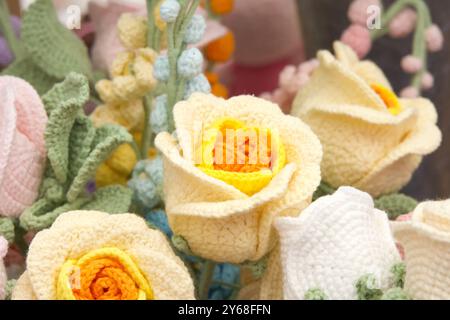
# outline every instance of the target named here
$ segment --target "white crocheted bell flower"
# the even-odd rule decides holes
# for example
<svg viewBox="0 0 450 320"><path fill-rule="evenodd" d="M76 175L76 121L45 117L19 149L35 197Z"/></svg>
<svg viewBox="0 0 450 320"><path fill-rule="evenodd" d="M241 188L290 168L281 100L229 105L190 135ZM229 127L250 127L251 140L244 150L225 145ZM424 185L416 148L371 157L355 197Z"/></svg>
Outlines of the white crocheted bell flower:
<svg viewBox="0 0 450 320"><path fill-rule="evenodd" d="M323 197L313 203L297 217L287 217L275 219L275 226L279 232L281 245L281 264L283 272L283 299L304 299L306 293L310 290L321 290L328 299L337 299L341 300L357 299L356 283L362 277L369 274L375 275L377 288L386 289L391 285L391 267L399 262L400 258L390 231L387 215L382 211L374 208L374 204L370 195L351 187L341 187L332 195Z"/></svg>

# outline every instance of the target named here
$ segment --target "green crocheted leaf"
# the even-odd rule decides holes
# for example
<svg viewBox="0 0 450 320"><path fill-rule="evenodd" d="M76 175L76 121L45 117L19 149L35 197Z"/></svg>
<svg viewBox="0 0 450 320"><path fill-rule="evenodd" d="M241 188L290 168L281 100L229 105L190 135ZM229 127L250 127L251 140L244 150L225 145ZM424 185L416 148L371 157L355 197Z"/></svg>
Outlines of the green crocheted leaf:
<svg viewBox="0 0 450 320"><path fill-rule="evenodd" d="M106 125L97 129L94 141L94 147L78 172L71 185L67 194L67 200L70 202L74 201L84 190L86 184L94 175L99 165L106 160L113 150L123 143L131 143L133 138L132 137L125 128L115 125Z"/></svg>
<svg viewBox="0 0 450 320"><path fill-rule="evenodd" d="M51 0L36 0L28 9L24 15L21 32L21 38L28 53L32 60L43 70L49 75L53 77L62 79L71 71L82 73L91 79L92 75L91 66L87 49L81 40L72 32L60 23L57 17L56 12Z"/></svg>
<svg viewBox="0 0 450 320"><path fill-rule="evenodd" d="M375 207L381 210L386 212L390 220L394 220L401 215L409 213L413 211L417 205L417 201L415 199L400 193L396 193L394 194L386 195L379 198L375 200Z"/></svg>
<svg viewBox="0 0 450 320"><path fill-rule="evenodd" d="M17 282L17 280L15 279L9 279L6 284L5 289L5 300L11 300L12 294L15 286Z"/></svg>
<svg viewBox="0 0 450 320"><path fill-rule="evenodd" d="M395 287L403 288L404 284L405 277L406 273L406 266L404 262L400 262L392 266L391 270L390 270L393 276L393 283Z"/></svg>
<svg viewBox="0 0 450 320"><path fill-rule="evenodd" d="M70 145L69 152L69 180L72 181L75 177L90 153L95 136L96 131L92 123L91 119L83 115L76 118L75 122L70 135L69 144Z"/></svg>
<svg viewBox="0 0 450 320"><path fill-rule="evenodd" d="M0 235L4 237L10 243L14 241L15 233L14 223L13 223L12 219L5 217L0 217Z"/></svg>
<svg viewBox="0 0 450 320"><path fill-rule="evenodd" d="M131 205L132 195L132 190L128 188L123 186L116 185L102 188L96 191L94 195L94 200L91 201L83 206L82 209L87 210L96 210L106 212L113 214L118 213L127 213Z"/></svg>
<svg viewBox="0 0 450 320"><path fill-rule="evenodd" d="M23 58L17 59L4 70L0 75L9 75L18 77L23 79L30 83L39 94L42 95L52 88L53 85L59 81L58 79L49 75L44 71L37 66L27 55Z"/></svg>
<svg viewBox="0 0 450 320"><path fill-rule="evenodd" d="M378 287L376 277L372 274L367 274L363 276L357 281L356 285L358 300L379 300L383 294L382 290Z"/></svg>
<svg viewBox="0 0 450 320"><path fill-rule="evenodd" d="M80 113L89 96L89 88L87 80L84 76L74 73L70 73L63 82L54 86L43 98L49 117L45 133L45 137L47 152L47 156L56 178L61 184L65 184L68 176L69 160L69 147L71 131L76 118Z"/></svg>
<svg viewBox="0 0 450 320"><path fill-rule="evenodd" d="M69 211L80 209L89 199L85 198L81 198L71 203L67 203L61 206L55 208L53 204L46 199L41 199L36 202L30 207L26 209L23 213L20 218L20 226L26 230L31 230L38 231L50 227L58 216L63 213Z"/></svg>
<svg viewBox="0 0 450 320"><path fill-rule="evenodd" d="M326 294L320 289L316 288L311 288L313 289L310 289L305 293L304 298L306 300L326 300L328 299Z"/></svg>
<svg viewBox="0 0 450 320"><path fill-rule="evenodd" d="M336 189L330 186L330 185L323 181L322 180L320 184L314 193L313 196L313 201L314 201L323 196L329 195L334 193L336 190Z"/></svg>
<svg viewBox="0 0 450 320"><path fill-rule="evenodd" d="M396 287L394 288L388 289L382 296L380 299L383 300L410 300L410 297L404 292L402 288Z"/></svg>

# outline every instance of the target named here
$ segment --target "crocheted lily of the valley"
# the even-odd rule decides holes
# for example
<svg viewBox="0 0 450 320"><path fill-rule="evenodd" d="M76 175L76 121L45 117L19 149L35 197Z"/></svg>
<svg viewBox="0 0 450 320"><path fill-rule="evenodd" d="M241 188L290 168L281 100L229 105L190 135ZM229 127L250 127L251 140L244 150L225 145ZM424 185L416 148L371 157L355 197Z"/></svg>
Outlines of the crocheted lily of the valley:
<svg viewBox="0 0 450 320"><path fill-rule="evenodd" d="M80 74L70 73L63 82L57 84L41 98L48 116L48 122L43 133L45 138L46 158L46 165L35 202L25 209L20 217L20 226L26 230L39 230L49 227L60 214L67 211L79 209L101 210L112 213L124 212L128 211L131 201L131 190L121 186L112 186L98 189L94 192L89 192L86 186L93 177L97 168L109 155L116 147L125 142L131 142L131 137L125 129L119 126L107 125L95 129L92 122L83 112L83 107L89 97L89 87L87 79ZM40 132L34 132L37 136Z"/></svg>

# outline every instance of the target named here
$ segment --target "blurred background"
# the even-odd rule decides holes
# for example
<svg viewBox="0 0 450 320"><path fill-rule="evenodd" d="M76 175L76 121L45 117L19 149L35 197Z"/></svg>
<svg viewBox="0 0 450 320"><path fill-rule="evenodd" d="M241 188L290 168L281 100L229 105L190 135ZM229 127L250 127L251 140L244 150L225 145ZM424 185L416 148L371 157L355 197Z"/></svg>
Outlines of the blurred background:
<svg viewBox="0 0 450 320"><path fill-rule="evenodd" d="M231 60L218 66L222 81L229 89L228 95L245 94L253 94L258 95L275 90L279 84L279 73L288 65L297 65L303 61L314 57L318 49L331 49L332 42L340 38L343 32L350 24L347 13L352 0L234 0L234 10L221 18L221 24L233 32L235 40L235 50ZM427 0L433 22L441 28L445 39L443 50L429 55L428 68L434 79L434 88L424 92L424 96L431 99L436 106L439 114L439 125L443 133L443 141L441 147L432 154L426 157L410 184L402 191L421 200L429 198L450 198L450 0ZM374 42L367 58L375 61L386 74L397 92L409 84L410 78L401 68L401 59L412 51L412 34L406 37L397 39L384 37ZM88 14L83 21L82 31L75 29L90 47L95 41L95 33ZM26 8L32 0L7 0L12 13L20 17L22 8ZM87 7L87 0L55 0L57 7L64 8L71 4L82 4ZM145 0L117 0L117 2L144 7ZM393 3L393 0L385 0L382 4L386 7ZM289 112L289 107L284 107L284 112Z"/></svg>

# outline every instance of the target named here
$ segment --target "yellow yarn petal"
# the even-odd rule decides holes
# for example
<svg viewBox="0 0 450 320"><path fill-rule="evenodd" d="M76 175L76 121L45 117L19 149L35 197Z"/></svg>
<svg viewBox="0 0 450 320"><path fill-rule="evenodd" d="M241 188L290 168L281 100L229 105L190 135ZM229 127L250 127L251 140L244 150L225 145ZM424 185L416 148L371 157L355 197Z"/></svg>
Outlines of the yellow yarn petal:
<svg viewBox="0 0 450 320"><path fill-rule="evenodd" d="M97 168L97 169L95 178L97 187L102 187L114 184L117 184L126 185L128 180L128 175L123 175L117 172L110 167L104 163Z"/></svg>
<svg viewBox="0 0 450 320"><path fill-rule="evenodd" d="M230 118L220 119L212 124L211 128L205 131L202 143L202 147L203 163L198 167L208 175L225 182L237 188L237 189L250 196L258 192L265 187L278 172L284 167L286 160L285 149L277 133L267 129L247 127L244 123L238 120ZM233 149L233 163L216 163L216 160L228 161L228 145L222 155L222 159L218 159L214 152L217 146L217 142L227 138L221 135L223 131L232 130L237 134L242 133L244 138L249 133L249 143L243 145L250 150L252 142L250 137L252 132L257 140L253 149L257 154L258 160L256 164L251 163L253 159L248 163L246 158L243 165L239 161L245 159L237 159L236 150L237 147L233 137L232 145ZM275 144L275 148L271 148L270 154L270 158L266 164L260 162L260 142L261 133L266 133L272 138L270 142ZM275 149L275 153L271 152ZM225 143L228 144L228 139Z"/></svg>

